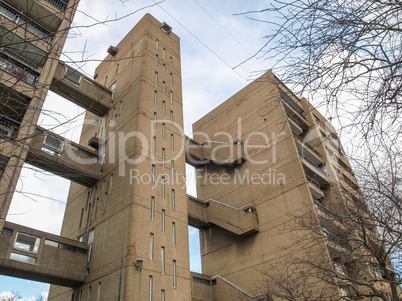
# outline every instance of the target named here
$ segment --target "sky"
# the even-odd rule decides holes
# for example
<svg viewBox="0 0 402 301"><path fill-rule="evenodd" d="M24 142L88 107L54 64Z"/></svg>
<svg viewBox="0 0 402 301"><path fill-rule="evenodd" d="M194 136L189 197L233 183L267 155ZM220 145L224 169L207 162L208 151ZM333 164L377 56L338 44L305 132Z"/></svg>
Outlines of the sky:
<svg viewBox="0 0 402 301"><path fill-rule="evenodd" d="M248 11L259 11L267 5L267 1L217 0L166 0L157 3L151 0L108 0L104 1L82 0L80 4L61 59L65 61L84 61L73 66L89 76L93 76L95 68L107 55L107 48L118 43L145 14L149 13L162 22L168 23L181 41L181 59L185 134L191 136L191 125L204 115L241 89L263 72L273 66L258 55L234 70L233 68L258 52L265 42L264 37L269 31L268 24L250 20L244 15L236 15ZM25 165L8 215L6 220L59 235L69 186L69 181L48 173L36 172L29 165ZM73 140L78 141L84 110L50 92L40 118L40 125ZM18 292L27 300L36 300L32 297L47 291L50 285L0 276L0 293L13 291ZM198 230L189 228L191 270L201 272L199 252ZM188 188L188 194L196 195L194 181ZM74 122L64 126L60 124L73 118ZM190 167L186 172L191 175L192 171ZM264 18L270 19L265 13Z"/></svg>

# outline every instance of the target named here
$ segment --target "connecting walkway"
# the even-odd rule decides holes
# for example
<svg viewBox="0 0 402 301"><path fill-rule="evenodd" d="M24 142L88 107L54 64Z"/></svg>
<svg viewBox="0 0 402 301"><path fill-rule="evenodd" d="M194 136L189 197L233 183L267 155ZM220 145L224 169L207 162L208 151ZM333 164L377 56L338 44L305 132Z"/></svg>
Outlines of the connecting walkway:
<svg viewBox="0 0 402 301"><path fill-rule="evenodd" d="M87 244L59 236L26 227L9 222L5 222L4 226L0 235L0 274L8 276L43 282L69 287L78 287L84 282L87 268L89 247Z"/></svg>
<svg viewBox="0 0 402 301"><path fill-rule="evenodd" d="M212 224L220 227L237 235L246 236L253 234L259 231L258 224L258 220L254 206L250 204L238 208L210 199L204 202L192 196L188 195L188 221L189 225L198 228L207 228Z"/></svg>

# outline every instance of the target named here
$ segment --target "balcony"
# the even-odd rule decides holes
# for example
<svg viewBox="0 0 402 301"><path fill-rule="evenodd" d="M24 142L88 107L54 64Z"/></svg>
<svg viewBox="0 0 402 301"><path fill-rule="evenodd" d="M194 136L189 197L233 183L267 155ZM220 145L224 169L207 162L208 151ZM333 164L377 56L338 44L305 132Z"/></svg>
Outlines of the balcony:
<svg viewBox="0 0 402 301"><path fill-rule="evenodd" d="M20 125L20 123L12 119L0 114L0 136L4 139L15 139L17 136Z"/></svg>
<svg viewBox="0 0 402 301"><path fill-rule="evenodd" d="M53 39L53 33L40 24L36 22L27 16L22 13L12 6L1 0L0 1L0 14L9 20L13 22L13 24L18 24L22 28L28 31L42 40L48 42L46 43L51 43ZM5 22L2 23L3 27Z"/></svg>
<svg viewBox="0 0 402 301"><path fill-rule="evenodd" d="M293 101L282 89L278 89L279 91L280 96L283 101L286 113L294 120L296 120L299 127L303 129L307 129L309 126L306 118L303 114L304 110Z"/></svg>
<svg viewBox="0 0 402 301"><path fill-rule="evenodd" d="M31 142L26 161L28 163L85 186L92 186L99 180L100 172L99 156L94 152L80 145L55 134L42 128L38 127L37 128Z"/></svg>
<svg viewBox="0 0 402 301"><path fill-rule="evenodd" d="M60 1L62 0L46 0L47 2L51 4L58 9L62 11L64 11L66 9L69 2L68 0Z"/></svg>
<svg viewBox="0 0 402 301"><path fill-rule="evenodd" d="M305 174L310 191L314 199L320 199L325 197L324 193L321 189L319 182L306 174Z"/></svg>
<svg viewBox="0 0 402 301"><path fill-rule="evenodd" d="M296 133L292 131L293 136L295 139L297 148L299 153L300 153L315 165L319 165L323 163L320 155L318 151L315 149L306 141Z"/></svg>
<svg viewBox="0 0 402 301"><path fill-rule="evenodd" d="M37 81L40 75L40 73L36 71L32 68L25 64L5 54L0 52L0 69L15 77L17 81L21 80L31 85L32 86L36 86Z"/></svg>
<svg viewBox="0 0 402 301"><path fill-rule="evenodd" d="M258 232L258 222L256 212L254 206L248 204L239 208L234 207L218 201L211 199L205 202L191 196L188 196L188 217L189 225L199 228L205 228L210 227L211 224L218 226L237 235L247 236Z"/></svg>
<svg viewBox="0 0 402 301"><path fill-rule="evenodd" d="M106 115L110 108L112 100L112 92L108 89L99 84L70 67L63 62L59 61L50 89L54 92L60 95L100 117Z"/></svg>
<svg viewBox="0 0 402 301"><path fill-rule="evenodd" d="M292 132L294 132L300 135L301 134L303 133L303 129L300 127L300 123L299 122L296 118L292 117L292 115L290 113L286 112L286 114L290 124Z"/></svg>
<svg viewBox="0 0 402 301"><path fill-rule="evenodd" d="M206 141L200 144L196 142L192 139L186 136L186 163L187 163L195 167L203 166L204 165L214 163L218 165L234 166L242 164L245 160L243 156L243 145L241 141L237 139L231 142L226 142Z"/></svg>
<svg viewBox="0 0 402 301"><path fill-rule="evenodd" d="M53 284L70 287L78 287L84 282L88 259L88 252L89 248L87 244L66 238L7 222L6 221L0 235L0 272L4 275Z"/></svg>

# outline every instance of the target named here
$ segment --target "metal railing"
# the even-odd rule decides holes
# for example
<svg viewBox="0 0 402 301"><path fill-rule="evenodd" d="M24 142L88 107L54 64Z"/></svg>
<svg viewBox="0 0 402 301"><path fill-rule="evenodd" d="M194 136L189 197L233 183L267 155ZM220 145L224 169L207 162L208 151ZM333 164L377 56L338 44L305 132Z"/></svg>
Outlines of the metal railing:
<svg viewBox="0 0 402 301"><path fill-rule="evenodd" d="M286 111L286 115L293 121L297 124L299 125L299 124L298 120L293 117L287 112Z"/></svg>
<svg viewBox="0 0 402 301"><path fill-rule="evenodd" d="M295 110L302 119L306 120L306 118L303 114L302 116L302 108L298 107L298 106L291 103L291 100L288 99L289 97L285 92L280 89L279 90L280 97L285 101L285 103L288 105L294 110Z"/></svg>
<svg viewBox="0 0 402 301"><path fill-rule="evenodd" d="M62 1L60 0L45 0L54 6L55 7L62 11L64 11L66 8L69 1L69 0Z"/></svg>
<svg viewBox="0 0 402 301"><path fill-rule="evenodd" d="M0 136L5 137L12 138L16 138L20 125L20 123L3 115L0 114Z"/></svg>
<svg viewBox="0 0 402 301"><path fill-rule="evenodd" d="M321 189L320 186L320 185L317 181L306 174L305 177L306 175L307 181L308 181L318 188Z"/></svg>
<svg viewBox="0 0 402 301"><path fill-rule="evenodd" d="M19 25L28 31L42 39L50 43L53 38L53 33L48 30L44 27L27 16L23 14L16 9L10 5L1 0L0 1L0 14Z"/></svg>
<svg viewBox="0 0 402 301"><path fill-rule="evenodd" d="M34 86L36 85L38 79L40 74L24 64L17 61L1 53L0 54L0 69Z"/></svg>
<svg viewBox="0 0 402 301"><path fill-rule="evenodd" d="M292 132L294 136L298 141L302 143L302 145L309 149L310 150L314 153L319 156L319 153L306 141L296 133L293 130Z"/></svg>
<svg viewBox="0 0 402 301"><path fill-rule="evenodd" d="M326 177L327 176L323 169L321 168L315 163L307 157L305 156L300 152L299 153L300 157L304 160L308 162L309 164L314 166L320 173Z"/></svg>

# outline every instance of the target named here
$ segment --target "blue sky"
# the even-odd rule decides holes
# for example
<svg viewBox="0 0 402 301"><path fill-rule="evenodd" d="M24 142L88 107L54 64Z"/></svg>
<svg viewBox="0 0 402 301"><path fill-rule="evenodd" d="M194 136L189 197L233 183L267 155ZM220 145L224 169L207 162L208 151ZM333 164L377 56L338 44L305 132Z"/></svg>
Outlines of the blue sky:
<svg viewBox="0 0 402 301"><path fill-rule="evenodd" d="M96 65L106 56L106 49L111 45L116 45L142 17L146 13L150 13L159 20L167 22L181 39L181 56L185 133L191 136L191 124L245 86L260 73L255 71L266 70L270 67L267 61L254 59L249 61L236 70L231 69L252 55L265 43L263 36L267 34L268 29L266 24L249 20L244 16L235 16L234 14L252 10L260 10L268 3L264 1L208 0L187 1L177 0L166 0L157 5L151 0L122 1L114 0L100 1L82 0L75 18L72 30L68 39L62 59L84 60L90 58L91 62L74 65L92 77ZM69 185L68 181L50 174L37 176L25 167L11 206L7 220L41 230L58 234L60 230ZM51 93L39 121L43 127L53 128L56 124L52 116L61 121L83 115L84 110ZM13 290L18 292L27 299L48 290L48 285L39 283L0 276L0 293ZM198 231L193 228L189 228L191 265L193 271L201 272ZM76 122L68 124L68 128L57 126L54 131L76 141L80 134L80 117ZM111 21L91 27L85 27L94 23L94 19ZM194 182L188 188L188 194L196 195ZM30 198L26 197L27 192L46 196ZM118 21L112 21L137 10L139 11ZM152 5L149 9L138 10Z"/></svg>

